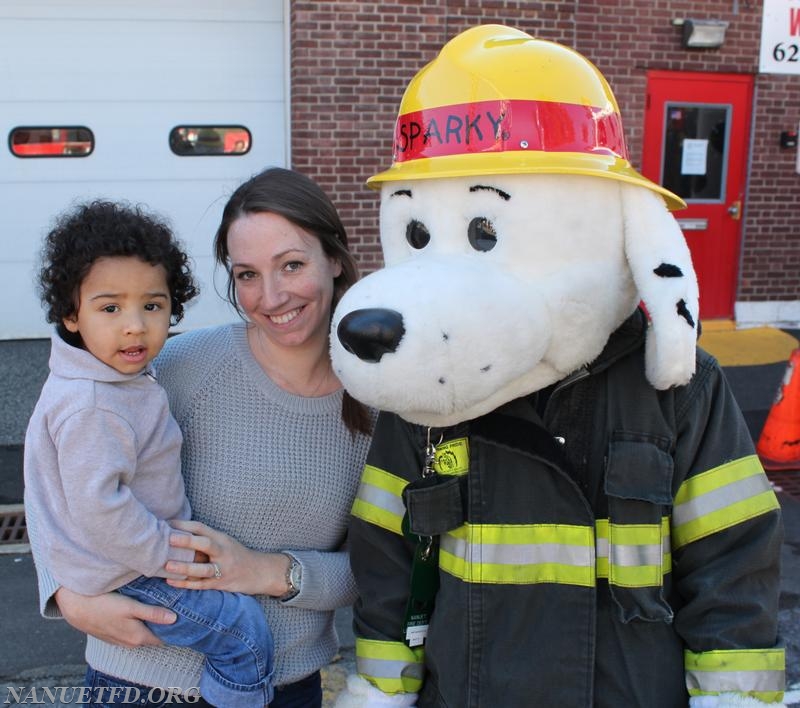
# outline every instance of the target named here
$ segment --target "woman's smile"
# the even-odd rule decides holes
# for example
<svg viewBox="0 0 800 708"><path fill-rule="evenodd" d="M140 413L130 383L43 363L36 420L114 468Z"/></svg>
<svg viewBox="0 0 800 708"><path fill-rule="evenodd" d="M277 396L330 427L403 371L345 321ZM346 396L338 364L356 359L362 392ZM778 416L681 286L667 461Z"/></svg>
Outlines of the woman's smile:
<svg viewBox="0 0 800 708"><path fill-rule="evenodd" d="M279 325L283 325L288 323L292 321L300 314L304 307L299 307L280 315L266 315L274 324Z"/></svg>

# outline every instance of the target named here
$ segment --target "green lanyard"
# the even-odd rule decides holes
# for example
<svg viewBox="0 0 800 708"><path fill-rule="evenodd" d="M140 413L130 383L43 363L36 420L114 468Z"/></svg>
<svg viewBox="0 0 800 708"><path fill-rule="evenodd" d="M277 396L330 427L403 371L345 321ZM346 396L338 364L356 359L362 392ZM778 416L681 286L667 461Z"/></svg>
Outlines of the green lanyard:
<svg viewBox="0 0 800 708"><path fill-rule="evenodd" d="M431 615L433 610L436 595L439 588L439 544L438 537L417 535L410 532L409 517L407 512L402 520L402 530L405 537L416 544L411 570L410 593L406 609L404 625L404 636L406 644L411 648L423 645L426 639ZM430 428L428 428L426 449L421 482L430 481L429 478L436 474L433 466L436 448L430 439Z"/></svg>

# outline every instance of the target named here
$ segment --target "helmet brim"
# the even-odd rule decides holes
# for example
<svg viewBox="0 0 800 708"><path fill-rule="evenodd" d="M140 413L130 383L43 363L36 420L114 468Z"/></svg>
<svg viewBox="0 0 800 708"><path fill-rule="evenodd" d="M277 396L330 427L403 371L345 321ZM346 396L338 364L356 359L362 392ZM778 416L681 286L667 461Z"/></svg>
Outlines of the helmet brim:
<svg viewBox="0 0 800 708"><path fill-rule="evenodd" d="M658 194L663 198L669 211L675 211L686 208L684 200L670 191L639 174L625 159L609 155L561 152L547 152L518 150L512 151L465 154L416 159L404 162L396 162L388 169L369 178L365 184L372 189L378 189L386 182L408 181L468 176L514 174L573 174L608 178L644 187Z"/></svg>

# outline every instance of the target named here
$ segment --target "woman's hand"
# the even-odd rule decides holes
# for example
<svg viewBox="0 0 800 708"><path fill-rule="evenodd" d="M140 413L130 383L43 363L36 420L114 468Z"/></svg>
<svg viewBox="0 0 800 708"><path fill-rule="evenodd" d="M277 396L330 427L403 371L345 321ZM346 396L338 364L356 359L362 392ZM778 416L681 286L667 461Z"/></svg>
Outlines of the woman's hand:
<svg viewBox="0 0 800 708"><path fill-rule="evenodd" d="M106 642L129 648L148 645L160 645L161 643L145 625L144 621L160 624L172 624L177 617L172 612L163 608L147 605L117 593L110 593L94 596L81 595L61 586L56 592L54 597L63 616L70 625L82 632L93 636Z"/></svg>
<svg viewBox="0 0 800 708"><path fill-rule="evenodd" d="M279 553L261 553L247 548L223 532L217 531L200 522L175 520L170 522L171 527L190 534L172 534L170 542L173 547L192 548L195 552L195 563L169 561L164 568L169 573L185 577L185 579L167 579L168 583L175 587L190 589L213 589L252 594L264 594L279 597L288 591L286 575L290 562L286 555Z"/></svg>

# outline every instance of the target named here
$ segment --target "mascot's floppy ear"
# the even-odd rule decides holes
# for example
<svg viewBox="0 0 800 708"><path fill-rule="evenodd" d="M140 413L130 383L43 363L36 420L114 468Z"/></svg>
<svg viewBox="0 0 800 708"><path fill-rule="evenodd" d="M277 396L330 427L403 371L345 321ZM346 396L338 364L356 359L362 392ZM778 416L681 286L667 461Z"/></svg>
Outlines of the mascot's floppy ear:
<svg viewBox="0 0 800 708"><path fill-rule="evenodd" d="M651 384L659 390L688 383L695 370L695 350L698 333L699 298L697 281L688 247L678 224L668 211L662 198L650 190L627 184L620 184L623 213L625 252L636 287L651 319L646 341L646 375Z"/></svg>

